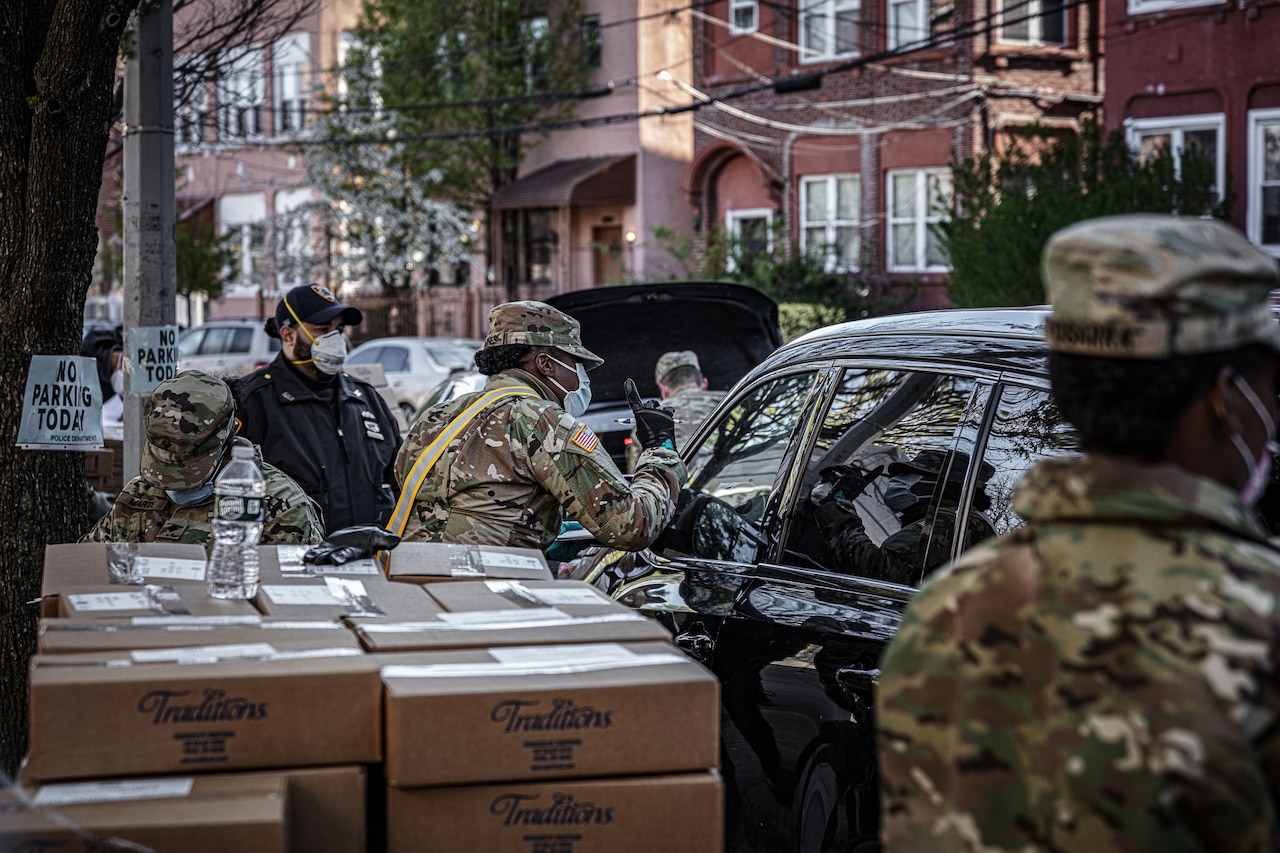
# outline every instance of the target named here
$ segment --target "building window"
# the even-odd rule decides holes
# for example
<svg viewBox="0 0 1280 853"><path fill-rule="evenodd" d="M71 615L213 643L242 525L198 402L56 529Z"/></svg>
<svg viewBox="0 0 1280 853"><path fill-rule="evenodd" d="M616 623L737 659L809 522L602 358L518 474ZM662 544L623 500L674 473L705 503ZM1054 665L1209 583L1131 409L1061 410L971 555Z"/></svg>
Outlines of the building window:
<svg viewBox="0 0 1280 853"><path fill-rule="evenodd" d="M1004 0L1000 17L999 41L1021 44L1061 46L1067 44L1067 11L1062 0Z"/></svg>
<svg viewBox="0 0 1280 853"><path fill-rule="evenodd" d="M1131 15L1136 15L1168 10L1179 10L1199 6L1225 4L1225 0L1127 0L1127 12Z"/></svg>
<svg viewBox="0 0 1280 853"><path fill-rule="evenodd" d="M857 174L805 177L801 183L801 241L805 254L819 254L824 258L826 267L830 271L850 271L858 269L860 249L859 214L860 198L860 179Z"/></svg>
<svg viewBox="0 0 1280 853"><path fill-rule="evenodd" d="M585 65L592 68L597 68L601 66L602 56L602 36L600 16L596 14L583 18L582 25L583 53Z"/></svg>
<svg viewBox="0 0 1280 853"><path fill-rule="evenodd" d="M242 49L231 60L227 73L218 83L219 128L220 138L226 140L260 136L262 129L262 110L265 92L263 73L263 54L260 48L250 46Z"/></svg>
<svg viewBox="0 0 1280 853"><path fill-rule="evenodd" d="M730 0L730 34L735 35L746 34L756 32L758 28L758 0Z"/></svg>
<svg viewBox="0 0 1280 853"><path fill-rule="evenodd" d="M548 83L547 52L549 48L548 38L549 22L546 17L536 17L524 21L521 26L521 36L524 48L526 84L530 92L545 91Z"/></svg>
<svg viewBox="0 0 1280 853"><path fill-rule="evenodd" d="M502 215L502 250L505 276L508 284L548 284L552 282L557 240L552 224L556 212L553 208L504 211Z"/></svg>
<svg viewBox="0 0 1280 853"><path fill-rule="evenodd" d="M305 123L305 109L310 50L309 33L293 33L277 41L273 47L273 86L275 121L275 134L280 135L290 135L302 129Z"/></svg>
<svg viewBox="0 0 1280 853"><path fill-rule="evenodd" d="M955 4L952 0L888 0L889 25L887 47L893 49L909 46L939 46L951 43L950 32L955 26L954 16Z"/></svg>
<svg viewBox="0 0 1280 853"><path fill-rule="evenodd" d="M949 270L949 261L934 227L946 219L952 190L952 181L949 169L921 169L914 170L890 171L887 176L889 237L888 244L888 269L892 272L944 272Z"/></svg>
<svg viewBox="0 0 1280 853"><path fill-rule="evenodd" d="M183 56L175 59L176 66L174 99L175 109L175 145L180 148L197 146L211 138L212 120L212 98L206 75L206 65L203 57Z"/></svg>
<svg viewBox="0 0 1280 853"><path fill-rule="evenodd" d="M814 62L856 54L858 50L858 17L860 9L859 0L800 0L800 30L801 62Z"/></svg>
<svg viewBox="0 0 1280 853"><path fill-rule="evenodd" d="M235 234L237 238L229 242L234 261L223 276L227 281L243 287L261 284L266 243L266 197L261 193L223 195L219 200L218 218L220 231L224 234Z"/></svg>
<svg viewBox="0 0 1280 853"><path fill-rule="evenodd" d="M1247 223L1248 237L1273 255L1280 256L1280 109L1250 110L1248 121L1249 135L1248 202Z"/></svg>
<svg viewBox="0 0 1280 853"><path fill-rule="evenodd" d="M1150 119L1129 119L1125 122L1127 142L1137 153L1141 160L1146 161L1159 151L1166 150L1174 153L1174 166L1180 176L1181 170L1181 153L1196 152L1208 158L1214 169L1214 189L1220 197L1225 183L1225 169L1224 144L1225 122L1223 114L1206 114L1191 116L1165 117Z"/></svg>
<svg viewBox="0 0 1280 853"><path fill-rule="evenodd" d="M766 208L726 210L726 231L730 239L726 261L726 271L735 272L750 265L753 260L768 253L771 248L771 235L770 230L773 214L772 209Z"/></svg>

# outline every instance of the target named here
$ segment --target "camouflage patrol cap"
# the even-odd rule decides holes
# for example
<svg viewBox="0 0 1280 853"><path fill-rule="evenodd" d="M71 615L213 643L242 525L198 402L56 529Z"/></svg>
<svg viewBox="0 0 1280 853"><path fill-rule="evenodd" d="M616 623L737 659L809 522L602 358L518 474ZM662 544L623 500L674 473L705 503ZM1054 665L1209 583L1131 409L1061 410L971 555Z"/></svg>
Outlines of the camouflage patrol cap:
<svg viewBox="0 0 1280 853"><path fill-rule="evenodd" d="M603 359L583 346L578 321L547 304L535 301L517 301L497 305L489 313L490 328L484 343L485 348L517 344L555 347L581 360L589 370L603 363Z"/></svg>
<svg viewBox="0 0 1280 853"><path fill-rule="evenodd" d="M234 404L230 389L225 382L199 371L186 371L157 386L149 396L143 418L145 437L140 460L141 474L146 481L158 487L177 491L200 487L210 480L235 429Z"/></svg>
<svg viewBox="0 0 1280 853"><path fill-rule="evenodd" d="M671 371L683 367L692 367L701 372L700 366L696 352L686 350L684 351L673 351L665 353L658 359L655 369L655 383L666 384L664 380Z"/></svg>
<svg viewBox="0 0 1280 853"><path fill-rule="evenodd" d="M1221 351L1256 343L1280 352L1280 329L1269 308L1269 292L1279 284L1276 262L1229 225L1215 220L1178 218L1164 215L1138 214L1091 219L1058 231L1049 239L1042 257L1042 272L1052 313L1046 324L1046 341L1051 349L1063 353L1137 359L1163 359L1178 355Z"/></svg>

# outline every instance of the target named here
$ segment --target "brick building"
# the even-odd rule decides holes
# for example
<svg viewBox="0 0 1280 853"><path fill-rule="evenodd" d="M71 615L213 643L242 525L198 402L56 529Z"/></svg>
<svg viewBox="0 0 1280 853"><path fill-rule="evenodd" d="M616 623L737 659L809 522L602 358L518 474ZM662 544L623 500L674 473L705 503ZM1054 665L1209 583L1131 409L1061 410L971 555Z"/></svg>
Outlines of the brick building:
<svg viewBox="0 0 1280 853"><path fill-rule="evenodd" d="M1108 128L1124 130L1130 145L1141 151L1154 147L1195 148L1207 153L1216 165L1219 190L1229 187L1233 196L1230 221L1271 254L1280 257L1280 52L1280 3L1254 0L1233 3L1198 0L1117 0L1108 6L1106 25L1108 48L1105 109Z"/></svg>
<svg viewBox="0 0 1280 853"><path fill-rule="evenodd" d="M1010 129L1036 123L1070 132L1101 100L1100 2L945 0L793 0L768 4L757 0L723 0L695 12L692 91L719 100L700 109L695 117L695 156L684 182L686 196L702 229L721 228L742 240L776 227L804 248L821 247L836 270L878 269L898 281L913 282L916 306L946 304L940 287L949 265L929 226L938 219L950 186L949 163L1000 141Z"/></svg>

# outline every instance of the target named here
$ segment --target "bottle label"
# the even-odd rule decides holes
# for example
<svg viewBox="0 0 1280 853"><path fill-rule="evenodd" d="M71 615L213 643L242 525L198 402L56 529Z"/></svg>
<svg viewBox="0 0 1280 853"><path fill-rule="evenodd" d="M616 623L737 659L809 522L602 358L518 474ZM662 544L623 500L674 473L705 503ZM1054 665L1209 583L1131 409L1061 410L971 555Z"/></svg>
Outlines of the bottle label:
<svg viewBox="0 0 1280 853"><path fill-rule="evenodd" d="M223 521L246 522L261 522L264 518L263 498L227 495L217 495L215 502L215 514L217 519Z"/></svg>

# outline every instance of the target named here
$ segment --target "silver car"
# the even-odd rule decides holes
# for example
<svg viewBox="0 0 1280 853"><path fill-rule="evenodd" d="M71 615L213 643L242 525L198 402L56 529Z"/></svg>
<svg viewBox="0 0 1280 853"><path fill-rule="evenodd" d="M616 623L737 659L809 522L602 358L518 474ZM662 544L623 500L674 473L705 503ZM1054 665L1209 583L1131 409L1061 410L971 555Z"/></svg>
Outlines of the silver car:
<svg viewBox="0 0 1280 853"><path fill-rule="evenodd" d="M266 335L263 318L212 320L180 333L178 344L181 370L195 369L221 376L237 376L246 374L271 362L282 346L280 340Z"/></svg>
<svg viewBox="0 0 1280 853"><path fill-rule="evenodd" d="M443 337L388 337L367 341L356 347L347 357L347 365L380 364L398 406L410 421L429 392L455 371L474 370L474 355L483 342L475 339Z"/></svg>

